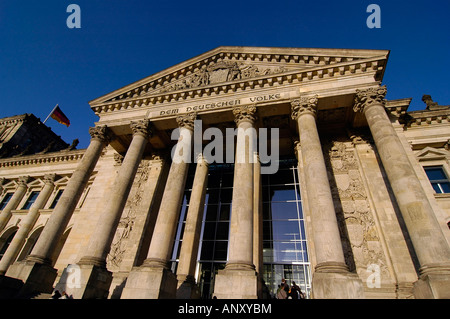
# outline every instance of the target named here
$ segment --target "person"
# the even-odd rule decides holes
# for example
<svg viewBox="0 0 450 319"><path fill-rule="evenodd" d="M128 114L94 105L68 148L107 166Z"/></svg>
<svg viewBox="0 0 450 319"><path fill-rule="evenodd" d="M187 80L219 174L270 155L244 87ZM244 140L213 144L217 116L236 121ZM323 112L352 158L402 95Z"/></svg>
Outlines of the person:
<svg viewBox="0 0 450 319"><path fill-rule="evenodd" d="M68 295L64 290L62 294L62 296L58 299L72 299L72 297Z"/></svg>
<svg viewBox="0 0 450 319"><path fill-rule="evenodd" d="M301 299L300 296L301 291L299 286L296 285L295 280L294 282L293 280L292 285L290 292L290 295L292 299Z"/></svg>
<svg viewBox="0 0 450 319"><path fill-rule="evenodd" d="M58 299L62 296L61 295L58 290L55 290L51 297L51 299Z"/></svg>
<svg viewBox="0 0 450 319"><path fill-rule="evenodd" d="M282 282L277 291L277 299L287 299L287 294L285 288L285 284Z"/></svg>

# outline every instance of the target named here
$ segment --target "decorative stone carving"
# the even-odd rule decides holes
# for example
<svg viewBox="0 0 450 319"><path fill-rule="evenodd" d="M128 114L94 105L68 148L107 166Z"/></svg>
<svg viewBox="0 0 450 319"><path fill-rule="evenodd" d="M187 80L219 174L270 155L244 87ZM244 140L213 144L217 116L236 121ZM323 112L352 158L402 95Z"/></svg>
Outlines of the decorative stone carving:
<svg viewBox="0 0 450 319"><path fill-rule="evenodd" d="M195 121L197 117L197 113L193 112L178 116L176 119L179 128L186 128L190 130L193 130L194 128L194 121Z"/></svg>
<svg viewBox="0 0 450 319"><path fill-rule="evenodd" d="M330 181L336 212L341 234L345 257L350 270L356 270L364 283L370 272L366 271L368 265L375 264L380 266L381 276L383 282L389 282L390 276L377 228L375 222L368 200L366 191L360 174L353 142L332 141L325 144L324 149L325 155L329 160L327 164L330 172L333 176L330 176Z"/></svg>
<svg viewBox="0 0 450 319"><path fill-rule="evenodd" d="M139 134L144 136L145 137L151 136L152 133L150 127L150 121L147 119L143 119L145 120L133 121L130 124L131 130L132 128L133 135Z"/></svg>
<svg viewBox="0 0 450 319"><path fill-rule="evenodd" d="M309 113L314 115L315 117L317 110L318 98L317 94L313 96L309 97L302 97L298 99L295 99L291 101L291 116L293 120L296 120L303 114Z"/></svg>
<svg viewBox="0 0 450 319"><path fill-rule="evenodd" d="M235 122L238 126L242 121L247 121L253 123L256 119L256 106L252 104L252 105L235 106L233 109L233 113L235 117Z"/></svg>
<svg viewBox="0 0 450 319"><path fill-rule="evenodd" d="M106 125L102 125L104 126L97 126L89 128L89 134L90 134L92 139L97 139L101 141L101 142L110 143L108 142L112 139L111 138L109 134L108 129Z"/></svg>
<svg viewBox="0 0 450 319"><path fill-rule="evenodd" d="M426 109L429 110L440 110L449 108L449 106L444 106L440 105L436 102L433 101L431 96L429 95L423 95L422 100L426 105Z"/></svg>
<svg viewBox="0 0 450 319"><path fill-rule="evenodd" d="M30 180L31 179L30 176L21 176L19 177L17 182L18 186L27 186L27 184Z"/></svg>
<svg viewBox="0 0 450 319"><path fill-rule="evenodd" d="M118 153L114 153L114 158L115 164L113 165L118 166L122 165L122 164L124 157L124 156Z"/></svg>
<svg viewBox="0 0 450 319"><path fill-rule="evenodd" d="M131 192L128 200L125 206L123 213L116 231L114 239L109 253L107 259L108 268L119 268L128 245L127 241L133 229L137 214L138 209L145 195L144 192L144 185L148 178L150 169L150 160L142 160L137 171Z"/></svg>
<svg viewBox="0 0 450 319"><path fill-rule="evenodd" d="M229 82L244 79L267 75L282 73L287 70L283 67L263 67L251 64L240 63L233 61L224 60L213 63L194 74L182 78L174 83L160 89L158 93L163 93L187 89L197 88L218 83Z"/></svg>
<svg viewBox="0 0 450 319"><path fill-rule="evenodd" d="M384 106L386 102L385 97L387 90L386 86L382 86L374 88L370 88L363 90L356 90L356 94L355 103L353 109L356 112L363 112L365 107L368 107L375 104L380 104Z"/></svg>
<svg viewBox="0 0 450 319"><path fill-rule="evenodd" d="M46 174L43 179L43 180L45 184L50 184L51 186L54 182L56 178L56 174L52 174L54 173L50 174Z"/></svg>

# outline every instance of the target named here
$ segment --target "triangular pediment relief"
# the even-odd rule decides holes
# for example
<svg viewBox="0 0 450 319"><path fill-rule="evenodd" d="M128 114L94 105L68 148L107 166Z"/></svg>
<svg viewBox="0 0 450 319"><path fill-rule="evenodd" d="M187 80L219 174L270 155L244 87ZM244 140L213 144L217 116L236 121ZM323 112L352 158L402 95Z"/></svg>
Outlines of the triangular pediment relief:
<svg viewBox="0 0 450 319"><path fill-rule="evenodd" d="M419 160L423 160L440 159L445 158L450 156L450 152L446 150L441 150L431 147L425 147L423 150L419 151L416 155Z"/></svg>
<svg viewBox="0 0 450 319"><path fill-rule="evenodd" d="M383 50L314 49L273 48L233 47L220 47L167 69L89 102L93 108L100 105L118 103L170 94L183 97L192 95L192 91L204 90L217 92L217 87L231 86L232 90L243 89L250 83L251 88L255 85L263 86L270 85L274 82L302 80L302 76L309 79L359 72L374 71L381 81L389 51ZM304 73L301 77L298 73Z"/></svg>

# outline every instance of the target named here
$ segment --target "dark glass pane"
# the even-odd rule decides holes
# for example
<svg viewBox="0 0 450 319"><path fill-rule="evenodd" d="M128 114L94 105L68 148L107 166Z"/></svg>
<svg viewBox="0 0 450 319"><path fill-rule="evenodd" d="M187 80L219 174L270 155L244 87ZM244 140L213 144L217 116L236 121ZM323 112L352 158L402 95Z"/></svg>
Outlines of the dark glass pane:
<svg viewBox="0 0 450 319"><path fill-rule="evenodd" d="M262 204L263 214L263 220L270 220L272 219L271 208L271 204L269 203L264 203Z"/></svg>
<svg viewBox="0 0 450 319"><path fill-rule="evenodd" d="M444 183L440 183L440 184L442 188L444 193L450 193L450 183L448 182Z"/></svg>
<svg viewBox="0 0 450 319"><path fill-rule="evenodd" d="M432 183L432 186L436 193L442 193L439 187L438 183Z"/></svg>
<svg viewBox="0 0 450 319"><path fill-rule="evenodd" d="M219 220L223 220L222 221L226 220L230 220L231 208L232 205L230 204L222 204L220 208Z"/></svg>
<svg viewBox="0 0 450 319"><path fill-rule="evenodd" d="M30 208L37 198L39 194L39 192L32 192L30 196L28 198L25 204L22 209L24 209L25 210Z"/></svg>
<svg viewBox="0 0 450 319"><path fill-rule="evenodd" d="M292 170L288 169L284 170L280 170L275 174L270 175L269 179L271 185L281 184L285 184L294 183Z"/></svg>
<svg viewBox="0 0 450 319"><path fill-rule="evenodd" d="M295 202L272 202L271 206L272 212L272 218L273 220L278 219L298 219L297 207L297 203Z"/></svg>
<svg viewBox="0 0 450 319"><path fill-rule="evenodd" d="M202 244L201 259L204 260L211 260L213 259L213 255L214 243L213 241L203 241Z"/></svg>
<svg viewBox="0 0 450 319"><path fill-rule="evenodd" d="M225 187L233 187L233 174L223 174L222 179L222 188Z"/></svg>
<svg viewBox="0 0 450 319"><path fill-rule="evenodd" d="M272 240L273 237L272 232L272 222L270 221L264 221L263 224L263 240Z"/></svg>
<svg viewBox="0 0 450 319"><path fill-rule="evenodd" d="M221 203L231 203L232 201L232 197L233 189L231 188L227 188L229 189L222 189L221 192L220 197Z"/></svg>
<svg viewBox="0 0 450 319"><path fill-rule="evenodd" d="M203 233L203 240L214 240L215 236L215 233L216 223L212 222L205 222Z"/></svg>
<svg viewBox="0 0 450 319"><path fill-rule="evenodd" d="M219 240L228 240L228 233L229 223L227 222L218 222L217 224L217 228L216 239Z"/></svg>
<svg viewBox="0 0 450 319"><path fill-rule="evenodd" d="M213 221L217 220L217 217L218 205L208 205L207 208L205 219L207 221Z"/></svg>
<svg viewBox="0 0 450 319"><path fill-rule="evenodd" d="M432 168L425 168L425 171L430 181L437 180L443 180L447 179L447 178L442 168L440 167L436 167Z"/></svg>
<svg viewBox="0 0 450 319"><path fill-rule="evenodd" d="M0 204L0 210L3 210L6 206L11 198L12 198L13 194L14 193L7 193L4 197L1 203Z"/></svg>
<svg viewBox="0 0 450 319"><path fill-rule="evenodd" d="M227 252L228 242L224 241L223 242L219 241L216 241L215 247L214 260L216 261L221 260L226 261L227 259Z"/></svg>

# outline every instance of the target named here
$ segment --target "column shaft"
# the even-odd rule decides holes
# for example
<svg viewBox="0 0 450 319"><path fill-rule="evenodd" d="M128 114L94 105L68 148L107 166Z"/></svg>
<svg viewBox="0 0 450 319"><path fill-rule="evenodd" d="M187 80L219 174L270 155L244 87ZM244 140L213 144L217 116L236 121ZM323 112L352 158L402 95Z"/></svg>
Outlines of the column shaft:
<svg viewBox="0 0 450 319"><path fill-rule="evenodd" d="M208 176L208 164L200 153L197 159L197 165L192 188L186 220L179 260L177 271L177 276L179 283L186 281L194 282L194 278L199 244L202 219L203 215L206 191Z"/></svg>
<svg viewBox="0 0 450 319"><path fill-rule="evenodd" d="M58 244L68 224L78 202L102 152L107 140L106 126L90 128L90 133L92 137L90 144L85 153L80 163L70 179L63 193L42 232L30 256L26 260L50 264L52 263L51 258L54 250Z"/></svg>
<svg viewBox="0 0 450 319"><path fill-rule="evenodd" d="M18 205L22 199L26 192L27 188L27 182L29 181L29 177L27 176L20 176L18 182L18 186L16 190L6 206L5 207L1 212L0 215L0 232L4 229L11 217L11 211L17 208Z"/></svg>
<svg viewBox="0 0 450 319"><path fill-rule="evenodd" d="M136 174L139 165L146 146L149 134L148 127L148 120L135 122L130 123L134 133L132 141L128 149L115 181L111 192L106 198L106 206L99 220L94 233L90 239L85 255L81 259L79 264L90 264L102 267L106 267L106 259L118 225Z"/></svg>
<svg viewBox="0 0 450 319"><path fill-rule="evenodd" d="M172 157L172 163L169 172L158 215L147 258L144 262L144 265L159 268L167 268L170 257L173 240L175 233L180 211L189 164L191 160L191 152L193 141L193 118L186 122L184 118L179 117L177 120L180 126L180 137L175 147L175 151Z"/></svg>
<svg viewBox="0 0 450 319"><path fill-rule="evenodd" d="M378 153L381 159L388 178L406 225L421 267L421 274L443 267L450 270L450 249L436 219L432 208L419 180L397 135L386 112L384 105L385 101L386 86L361 91L357 91L355 110L363 110L376 145Z"/></svg>
<svg viewBox="0 0 450 319"><path fill-rule="evenodd" d="M305 183L311 217L316 258L317 262L316 271L347 272L348 268L345 263L338 225L324 158L317 129L315 116L317 104L317 98L303 98L292 102L293 118L297 120L305 178Z"/></svg>
<svg viewBox="0 0 450 319"><path fill-rule="evenodd" d="M254 118L254 114L256 110L255 106L244 106L233 110L238 128L233 186L232 209L230 222L229 243L229 255L226 269L255 269L253 261L253 209L254 187L253 173L254 149L256 146L256 132L253 126Z"/></svg>
<svg viewBox="0 0 450 319"><path fill-rule="evenodd" d="M30 208L28 213L25 218L21 223L20 227L0 262L0 274L5 274L8 268L14 261L23 247L24 244L30 231L33 227L39 216L39 210L43 208L51 194L54 188L54 184L55 174L51 174L44 177L44 182L45 184L34 204Z"/></svg>

